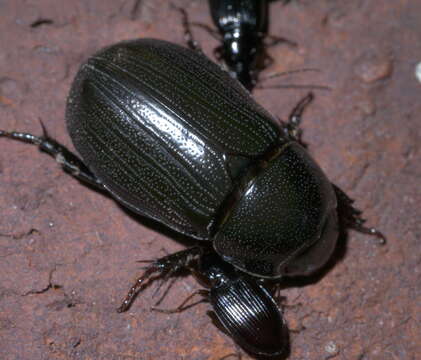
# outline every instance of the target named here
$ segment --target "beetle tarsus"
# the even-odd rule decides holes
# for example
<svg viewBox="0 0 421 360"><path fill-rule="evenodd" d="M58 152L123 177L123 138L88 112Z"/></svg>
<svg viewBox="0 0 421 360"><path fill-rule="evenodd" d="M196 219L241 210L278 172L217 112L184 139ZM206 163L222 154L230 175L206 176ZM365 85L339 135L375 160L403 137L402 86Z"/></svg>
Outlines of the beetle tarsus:
<svg viewBox="0 0 421 360"><path fill-rule="evenodd" d="M313 101L314 97L313 93L309 92L305 97L301 99L293 109L289 116L288 121L284 125L288 136L302 144L301 139L301 134L302 132L299 126L300 126L302 115L307 106Z"/></svg>
<svg viewBox="0 0 421 360"><path fill-rule="evenodd" d="M361 224L366 221L364 220L366 219L360 219L364 221L356 221L353 223L349 223L349 227L357 231L368 235L375 236L378 240L378 244L381 245L385 245L387 241L387 240L384 234L375 228L373 227L366 227Z"/></svg>
<svg viewBox="0 0 421 360"><path fill-rule="evenodd" d="M145 281L149 279L153 273L159 272L159 268L154 265L151 265L142 275L142 276L137 279L135 283L130 289L128 293L120 306L117 310L119 313L127 311L136 296L138 292L142 290L145 285Z"/></svg>
<svg viewBox="0 0 421 360"><path fill-rule="evenodd" d="M341 222L344 228L351 228L359 232L376 237L378 240L379 245L384 245L387 241L385 236L380 231L373 227L367 227L363 225L366 221L362 216L362 211L358 209L353 206L354 201L341 189L337 186L333 184L334 189L337 197L338 203L338 215Z"/></svg>
<svg viewBox="0 0 421 360"><path fill-rule="evenodd" d="M289 117L288 122L289 127L290 126L291 130L295 130L299 128L301 121L302 115L307 106L313 101L314 97L313 93L309 92L305 97L301 99L298 103L293 109Z"/></svg>
<svg viewBox="0 0 421 360"><path fill-rule="evenodd" d="M42 136L36 136L29 133L19 132L8 132L0 129L0 137L6 137L15 140L35 145L42 151L46 153L55 159L65 171L82 182L83 183L93 186L99 190L104 191L102 183L89 169L82 161L79 157L74 154L65 147L50 137L43 123L41 123L43 134Z"/></svg>
<svg viewBox="0 0 421 360"><path fill-rule="evenodd" d="M28 133L17 132L13 131L14 132L9 132L2 130L0 130L0 137L5 137L23 142L29 143L32 144L39 145L42 143L43 139L41 138Z"/></svg>

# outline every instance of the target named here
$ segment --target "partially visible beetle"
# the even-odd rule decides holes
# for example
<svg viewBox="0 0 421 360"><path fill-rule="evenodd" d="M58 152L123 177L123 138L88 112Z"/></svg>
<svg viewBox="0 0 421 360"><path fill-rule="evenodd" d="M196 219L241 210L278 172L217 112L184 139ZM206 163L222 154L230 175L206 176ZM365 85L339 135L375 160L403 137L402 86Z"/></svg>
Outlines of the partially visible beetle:
<svg viewBox="0 0 421 360"><path fill-rule="evenodd" d="M283 42L292 46L296 46L296 44L284 38L270 36L267 34L268 22L268 1L264 0L209 0L209 6L213 22L216 26L220 34L222 44L215 49L215 53L218 59L223 60L232 76L239 80L248 90L252 90L258 79L258 73L266 67L271 62L271 58L266 52L266 47ZM214 33L210 28L204 27L212 34ZM265 43L265 39L269 38L270 42Z"/></svg>
<svg viewBox="0 0 421 360"><path fill-rule="evenodd" d="M285 353L288 345L288 331L279 309L270 292L255 278L242 273L226 262L210 248L196 246L192 248L172 254L156 260L151 263L137 282L137 288L133 289L128 298L147 285L148 280L157 273L164 278L186 267L185 254L189 257L187 265L200 282L211 290L200 289L189 295L178 308L170 310L154 309L166 313L180 312L195 304L187 304L196 295L200 295L211 304L215 319L226 333L249 354L264 356L277 356ZM128 306L125 302L119 310L124 312Z"/></svg>
<svg viewBox="0 0 421 360"><path fill-rule="evenodd" d="M229 290L240 296L242 290L231 280L246 279L251 293L248 310L261 301L262 310L281 320L268 294L262 291L257 282L261 278L278 279L287 275L306 275L322 267L329 258L336 244L338 229L338 210L345 214L345 219L351 227L382 237L376 230L365 228L358 212L352 207L351 202L340 190L332 186L322 171L297 140L296 135L302 111L312 98L311 94L302 100L293 111L287 123L280 126L276 120L255 102L241 85L200 53L165 41L150 39L142 39L118 43L99 51L82 65L74 81L67 103L66 122L72 140L83 161L45 134L41 137L19 132L0 131L0 135L35 144L55 158L65 170L78 179L105 192L136 213L155 220L202 243L205 248L212 248L221 256L215 262L216 273L226 274L224 262L235 268L234 277L228 277ZM164 274L183 267L189 269L193 263L201 264L202 254L194 247L158 260L154 264L164 264L148 270ZM264 349L254 349L248 338L250 334L241 321L235 319L232 312L226 312L234 322L229 326L229 318L221 322L238 343L255 354L265 353L272 344L263 344ZM119 311L126 310L145 280L144 274L132 288ZM213 275L199 268L211 281ZM221 315L215 299L214 310ZM223 294L219 292L216 299L223 299Z"/></svg>

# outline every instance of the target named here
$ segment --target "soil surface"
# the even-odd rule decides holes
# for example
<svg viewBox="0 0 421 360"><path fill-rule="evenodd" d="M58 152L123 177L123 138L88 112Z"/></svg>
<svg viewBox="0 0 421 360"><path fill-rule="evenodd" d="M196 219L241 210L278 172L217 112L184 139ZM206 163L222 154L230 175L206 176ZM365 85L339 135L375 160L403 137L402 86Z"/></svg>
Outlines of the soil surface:
<svg viewBox="0 0 421 360"><path fill-rule="evenodd" d="M366 235L350 231L347 239L342 239L332 263L320 274L305 280L286 282L281 294L286 297L284 315L290 329L290 359L415 360L420 353L420 308L421 128L421 75L417 78L415 70L421 59L421 1L359 0L355 1L299 0L284 4L277 0L270 4L270 34L285 37L297 43L296 49L281 43L268 50L274 61L261 75L313 67L320 72L302 72L265 81L260 85L327 85L331 91L315 90L315 102L305 111L303 140L332 181L340 186L354 199L370 224L387 234L388 244L382 247ZM157 227L130 215L112 200L85 187L61 171L55 162L32 146L0 138L0 358L6 360L67 359L177 359L216 360L236 351L233 341L216 328L207 314L210 305L203 303L180 314L168 315L150 311L159 296L154 296L155 286L146 289L125 314L115 312L132 282L141 271L137 260L156 258L183 248L186 244L175 241L171 233L157 232ZM180 13L166 0L125 1L121 0L60 1L54 0L2 0L0 6L0 128L41 134L40 119L54 138L72 148L64 123L65 100L72 80L81 62L98 49L121 40L140 37L156 38L184 44ZM256 101L283 120L309 89L264 89L254 90ZM161 306L174 308L199 285L194 278L187 276L178 279ZM206 1L173 0L173 4L186 8L191 21L212 26ZM210 58L218 42L200 27L193 27L194 35Z"/></svg>

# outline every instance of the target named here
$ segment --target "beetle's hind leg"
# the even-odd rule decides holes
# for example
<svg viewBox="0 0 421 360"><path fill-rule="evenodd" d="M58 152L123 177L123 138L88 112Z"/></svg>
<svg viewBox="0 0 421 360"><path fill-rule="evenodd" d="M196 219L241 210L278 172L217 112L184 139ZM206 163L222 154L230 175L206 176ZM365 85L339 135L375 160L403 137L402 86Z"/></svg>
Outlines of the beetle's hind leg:
<svg viewBox="0 0 421 360"><path fill-rule="evenodd" d="M139 277L129 291L120 307L116 310L119 312L127 311L137 294L145 288L152 280L166 276L170 276L176 272L183 269L190 269L195 262L196 264L203 253L203 247L196 246L191 248L174 253L153 261L146 269L143 274Z"/></svg>
<svg viewBox="0 0 421 360"><path fill-rule="evenodd" d="M0 129L0 137L6 137L15 140L35 145L42 151L45 152L55 159L61 166L63 170L79 180L83 183L90 185L101 191L105 191L102 183L89 169L78 156L74 154L65 147L50 137L42 123L43 135L41 136L36 136L28 133L18 132L8 132Z"/></svg>
<svg viewBox="0 0 421 360"><path fill-rule="evenodd" d="M342 190L336 185L332 184L336 194L338 203L338 214L339 220L344 228L351 228L359 232L373 236L377 237L380 245L384 245L386 242L386 237L378 230L372 227L366 227L364 224L366 220L362 216L362 211L358 209L353 206L354 201Z"/></svg>

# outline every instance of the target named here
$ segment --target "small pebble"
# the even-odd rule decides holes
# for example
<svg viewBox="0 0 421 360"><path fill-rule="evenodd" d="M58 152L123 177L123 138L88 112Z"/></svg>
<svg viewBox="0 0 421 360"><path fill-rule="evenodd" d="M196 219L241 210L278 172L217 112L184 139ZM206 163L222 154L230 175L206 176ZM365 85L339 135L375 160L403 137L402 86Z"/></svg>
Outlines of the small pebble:
<svg viewBox="0 0 421 360"><path fill-rule="evenodd" d="M333 341L329 341L325 346L325 351L331 355L335 355L339 353L339 351L338 347Z"/></svg>
<svg viewBox="0 0 421 360"><path fill-rule="evenodd" d="M374 53L369 52L362 55L356 62L354 69L356 75L364 82L369 84L390 77L393 71L393 64L391 60L387 55L383 54L382 55Z"/></svg>
<svg viewBox="0 0 421 360"><path fill-rule="evenodd" d="M415 75L418 81L421 83L421 62L420 62L416 65L415 70Z"/></svg>
<svg viewBox="0 0 421 360"><path fill-rule="evenodd" d="M375 114L377 109L376 110L376 105L372 100L368 98L365 98L356 104L358 108L363 114L367 116L371 116Z"/></svg>

